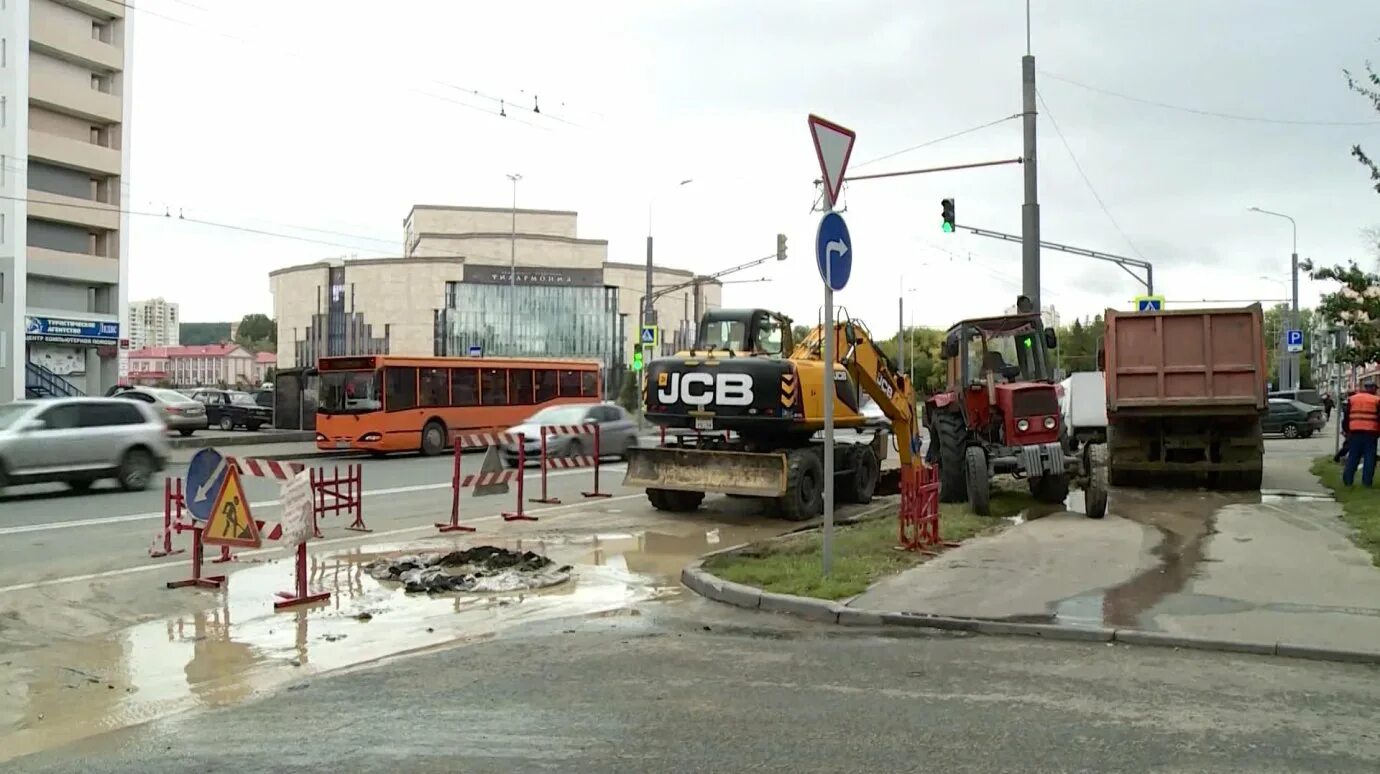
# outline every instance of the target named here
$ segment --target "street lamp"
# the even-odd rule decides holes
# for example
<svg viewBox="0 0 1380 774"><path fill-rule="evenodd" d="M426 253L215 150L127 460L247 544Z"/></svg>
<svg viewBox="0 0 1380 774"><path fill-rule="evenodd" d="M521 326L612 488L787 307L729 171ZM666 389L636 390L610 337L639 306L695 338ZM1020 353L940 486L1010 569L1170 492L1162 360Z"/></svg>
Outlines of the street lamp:
<svg viewBox="0 0 1380 774"><path fill-rule="evenodd" d="M1252 206L1249 211L1285 219L1291 223L1292 235L1291 270L1291 310L1290 323L1291 327L1297 326L1299 317L1299 289L1297 239L1297 225L1294 218L1285 214ZM1289 365L1288 383L1280 385L1283 390L1297 390L1299 385L1299 360L1297 355L1287 352L1287 343L1282 336L1280 343L1282 349L1283 363L1286 359ZM1281 383L1285 381L1281 374Z"/></svg>
<svg viewBox="0 0 1380 774"><path fill-rule="evenodd" d="M654 256L652 228L655 193L648 199L648 232L646 244L645 292L643 298L641 313L641 326L656 324L654 308L653 284ZM644 380L646 371L643 369L638 371L639 379L639 395L645 390ZM693 182L690 177L679 181L676 186L676 190ZM641 347L640 332L636 347ZM640 400L639 402L639 424L640 422Z"/></svg>
<svg viewBox="0 0 1380 774"><path fill-rule="evenodd" d="M517 185L522 178L521 174L514 173L506 175L512 184L512 210L510 240L510 277L508 333L508 348L509 354L516 354L515 328L516 292L515 287L516 265L516 219Z"/></svg>

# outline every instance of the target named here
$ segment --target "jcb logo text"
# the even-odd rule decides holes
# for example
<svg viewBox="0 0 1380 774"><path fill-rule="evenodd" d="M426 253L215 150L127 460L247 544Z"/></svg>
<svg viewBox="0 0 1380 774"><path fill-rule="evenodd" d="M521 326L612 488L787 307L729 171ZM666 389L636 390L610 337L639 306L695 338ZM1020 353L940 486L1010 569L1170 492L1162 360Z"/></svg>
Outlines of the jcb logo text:
<svg viewBox="0 0 1380 774"><path fill-rule="evenodd" d="M752 381L751 375L739 373L689 373L683 374L671 373L666 383L660 379L657 394L658 401L664 404L683 403L693 406L704 406L711 403L724 406L750 406L753 400Z"/></svg>

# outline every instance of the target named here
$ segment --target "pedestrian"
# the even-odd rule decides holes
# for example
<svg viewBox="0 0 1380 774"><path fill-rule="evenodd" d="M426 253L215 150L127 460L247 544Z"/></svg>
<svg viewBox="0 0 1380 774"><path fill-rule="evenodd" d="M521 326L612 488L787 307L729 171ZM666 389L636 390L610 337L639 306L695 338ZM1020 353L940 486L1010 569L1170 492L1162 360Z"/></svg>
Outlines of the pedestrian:
<svg viewBox="0 0 1380 774"><path fill-rule="evenodd" d="M1347 457L1348 451L1348 439L1349 441L1348 424L1349 404L1351 397L1356 393L1353 391L1349 391L1344 394L1340 405L1339 428L1341 436L1341 442L1337 451L1334 455L1334 463L1340 464L1343 458Z"/></svg>
<svg viewBox="0 0 1380 774"><path fill-rule="evenodd" d="M1322 399L1322 403L1325 413L1325 421L1330 421L1331 414L1336 403L1330 393L1325 393Z"/></svg>
<svg viewBox="0 0 1380 774"><path fill-rule="evenodd" d="M1364 384L1361 391L1354 394L1348 400L1346 411L1348 436L1347 461L1342 473L1343 483L1349 487L1353 485L1357 467L1362 466L1362 484L1370 488L1373 484L1376 462L1377 442L1380 438L1380 399L1375 382L1369 381Z"/></svg>

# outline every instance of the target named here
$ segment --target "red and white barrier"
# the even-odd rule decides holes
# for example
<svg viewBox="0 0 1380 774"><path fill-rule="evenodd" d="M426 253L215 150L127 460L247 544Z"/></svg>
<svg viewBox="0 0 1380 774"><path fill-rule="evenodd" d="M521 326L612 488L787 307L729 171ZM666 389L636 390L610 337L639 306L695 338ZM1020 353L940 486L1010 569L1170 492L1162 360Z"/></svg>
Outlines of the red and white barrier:
<svg viewBox="0 0 1380 774"><path fill-rule="evenodd" d="M540 452L541 498L532 498L532 502L547 504L561 504L561 499L548 495L548 470L553 468L562 469L593 467L593 490L581 493L588 498L606 498L612 495L600 491L599 480L600 463L602 458L600 425L594 423L582 425L550 425L542 426ZM593 455L570 455L552 458L548 453L547 440L551 436L592 436Z"/></svg>
<svg viewBox="0 0 1380 774"><path fill-rule="evenodd" d="M319 519L325 516L344 513L354 518L344 529L360 532L371 532L362 518L362 464L346 464L343 476L339 465L334 466L332 474L328 476L325 467L313 468L310 473L314 515L314 536L320 539Z"/></svg>
<svg viewBox="0 0 1380 774"><path fill-rule="evenodd" d="M240 475L261 478L273 478L278 480L287 481L307 468L306 464L296 462L285 462L253 458L240 458L225 456L227 464L236 467Z"/></svg>
<svg viewBox="0 0 1380 774"><path fill-rule="evenodd" d="M501 513L502 518L506 521L537 521L536 517L523 513L524 472L526 460L525 447L526 437L523 433L480 432L476 433L460 433L453 436L452 504L449 522L435 523L439 533L474 532L476 528L460 524L460 496L463 489L503 484L516 481L516 511ZM518 457L516 469L462 474L462 456L465 448L486 447L499 447L503 442L516 445Z"/></svg>
<svg viewBox="0 0 1380 774"><path fill-rule="evenodd" d="M940 532L939 483L938 467L917 461L901 468L901 504L898 511L899 527L899 540L903 549L933 555L933 547L950 547L955 544L943 543Z"/></svg>

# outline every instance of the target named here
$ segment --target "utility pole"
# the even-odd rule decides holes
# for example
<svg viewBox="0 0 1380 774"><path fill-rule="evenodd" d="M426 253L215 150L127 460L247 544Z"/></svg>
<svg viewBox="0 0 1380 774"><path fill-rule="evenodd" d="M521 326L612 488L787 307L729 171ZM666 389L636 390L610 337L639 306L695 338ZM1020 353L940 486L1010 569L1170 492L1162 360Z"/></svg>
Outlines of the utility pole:
<svg viewBox="0 0 1380 774"><path fill-rule="evenodd" d="M516 269L516 220L517 184L522 178L521 174L514 173L506 175L512 184L512 210L510 240L510 269L508 331L507 354L517 354L517 349L515 335L515 314L517 302L515 285Z"/></svg>
<svg viewBox="0 0 1380 774"><path fill-rule="evenodd" d="M1036 121L1037 117L1036 109L1037 99L1035 79L1035 59L1031 53L1030 2L1026 1L1027 54L1022 58L1022 74L1024 185L1025 200L1022 209L1022 282L1023 294L1031 300L1037 310L1042 309L1040 293L1040 220L1037 179Z"/></svg>
<svg viewBox="0 0 1380 774"><path fill-rule="evenodd" d="M1299 264L1297 250L1297 225L1294 218L1285 214L1250 206L1249 211L1255 212L1285 219L1291 223L1292 233L1291 268L1291 312L1288 329L1297 329L1300 321L1299 300L1299 279L1298 272ZM1282 332L1280 338L1280 362L1289 364L1287 375L1281 377L1281 390L1295 390L1299 389L1301 359L1299 354L1288 352L1287 332Z"/></svg>
<svg viewBox="0 0 1380 774"><path fill-rule="evenodd" d="M652 221L654 197L648 201L648 232L646 244L645 290L643 298L643 306L640 312L642 326L657 325L657 319L653 286L654 260L654 251L652 231ZM645 366L638 374L639 396L645 392L645 377L646 371ZM694 179L684 179L678 182L678 187L682 187L692 183ZM642 347L639 328L639 337L635 346ZM638 410L639 422L641 401L639 397Z"/></svg>

